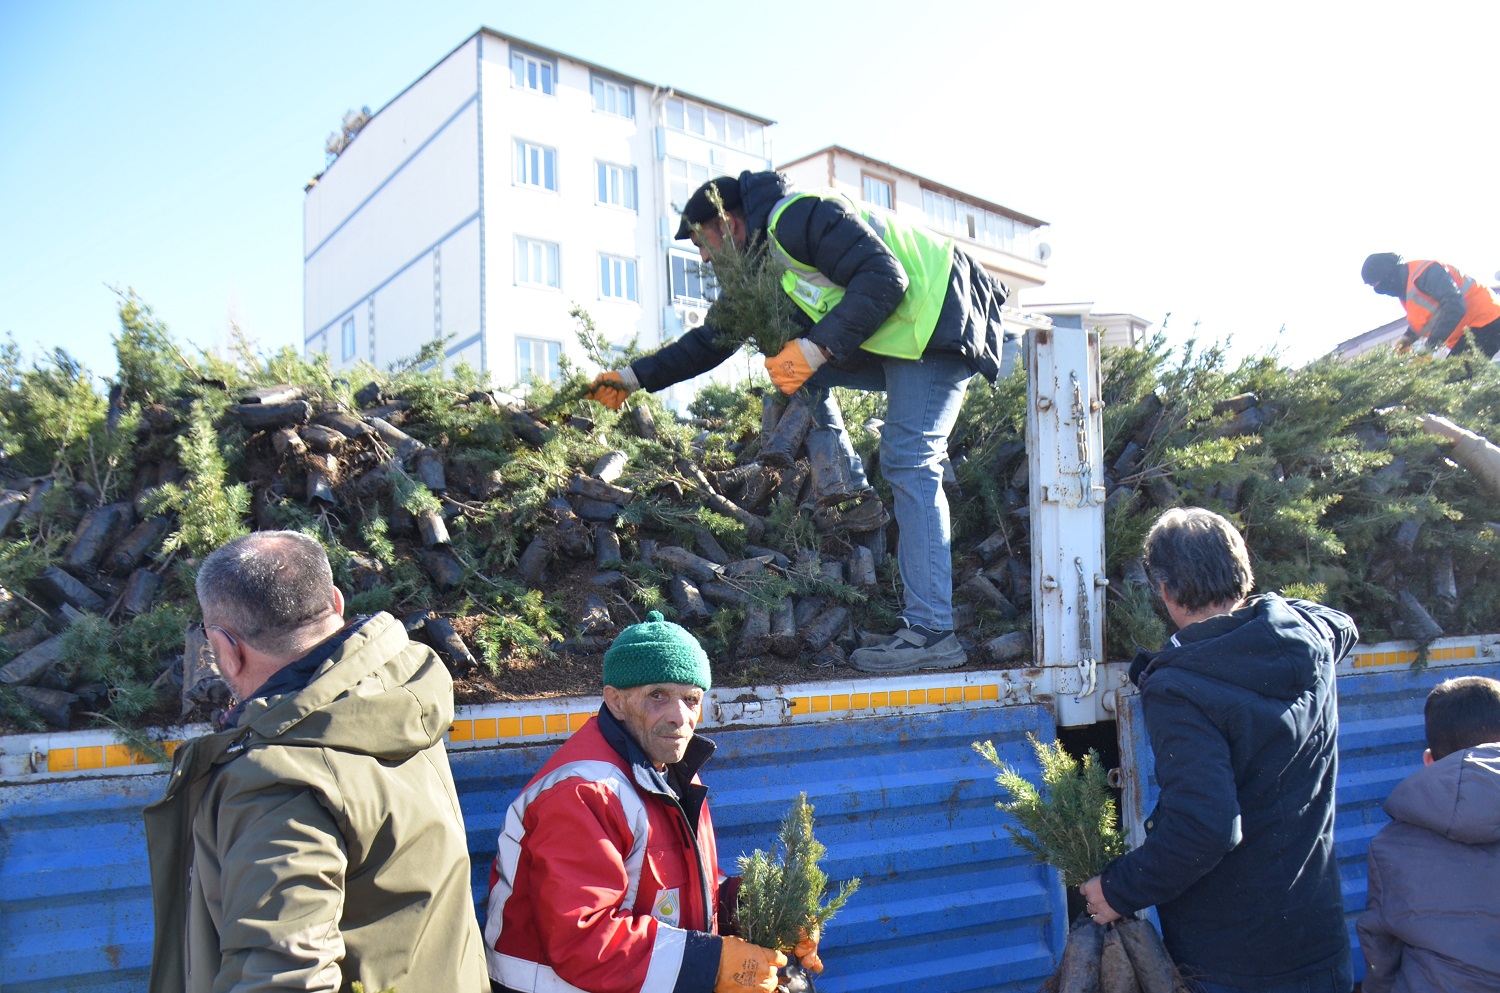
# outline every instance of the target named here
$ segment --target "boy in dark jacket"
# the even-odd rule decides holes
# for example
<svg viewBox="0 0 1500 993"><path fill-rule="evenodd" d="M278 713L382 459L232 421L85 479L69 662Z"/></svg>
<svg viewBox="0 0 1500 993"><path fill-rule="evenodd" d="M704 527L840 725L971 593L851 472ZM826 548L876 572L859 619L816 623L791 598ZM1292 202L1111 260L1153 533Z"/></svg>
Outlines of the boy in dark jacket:
<svg viewBox="0 0 1500 993"><path fill-rule="evenodd" d="M1161 792L1143 844L1079 887L1095 920L1102 924L1156 905L1165 943L1179 967L1207 993L1234 991L1348 993L1352 980L1333 834L1337 769L1335 667L1356 645L1358 634L1351 617L1327 607L1270 593L1248 598L1254 580L1243 539L1225 518L1201 508L1168 510L1155 522L1145 541L1146 566L1178 631L1160 653L1138 655L1129 674L1140 690Z"/></svg>
<svg viewBox="0 0 1500 993"><path fill-rule="evenodd" d="M1472 676L1446 680L1431 691L1424 706L1428 748L1423 757L1424 766L1397 786L1383 807L1393 820L1370 843L1367 911L1357 920L1358 938L1367 963L1362 990L1371 993L1440 990L1458 993L1500 990L1500 769L1500 680Z"/></svg>
<svg viewBox="0 0 1500 993"><path fill-rule="evenodd" d="M767 251L786 273L782 284L806 333L764 361L773 382L788 395L805 386L812 395L816 439L841 452L853 483L852 503L838 518L848 531L871 531L887 522L884 510L869 488L829 387L886 391L889 410L881 433L880 466L892 488L899 533L897 556L905 597L901 626L887 642L854 651L850 664L864 671L891 672L960 666L967 658L953 632L949 505L942 487L942 465L968 382L978 372L993 381L1008 373L1019 350L1019 335L1002 331L1000 311L1009 291L948 239L828 191L799 193L780 172L745 173L709 180L686 203L676 237L694 239L706 263L726 239L741 248ZM616 409L635 389L660 390L708 371L732 356L738 346L721 342L710 311L708 322L626 367L597 376L590 397ZM718 192L727 221L709 199L710 188Z"/></svg>

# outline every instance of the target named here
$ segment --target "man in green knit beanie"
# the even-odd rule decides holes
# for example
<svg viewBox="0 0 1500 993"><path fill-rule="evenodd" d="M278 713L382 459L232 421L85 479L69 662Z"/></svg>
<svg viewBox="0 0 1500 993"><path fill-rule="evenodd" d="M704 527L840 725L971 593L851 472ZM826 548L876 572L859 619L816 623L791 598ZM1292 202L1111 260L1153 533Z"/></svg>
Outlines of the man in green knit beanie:
<svg viewBox="0 0 1500 993"><path fill-rule="evenodd" d="M714 751L713 742L694 733L712 680L709 658L691 633L652 610L646 621L623 629L603 657L603 707L550 758L508 810L492 870L485 934L493 989L521 993L570 988L581 991L668 989L681 993L772 993L787 956L720 931L733 916L738 881L720 873L713 825L699 771ZM816 941L805 941L794 950L805 966L820 971Z"/></svg>

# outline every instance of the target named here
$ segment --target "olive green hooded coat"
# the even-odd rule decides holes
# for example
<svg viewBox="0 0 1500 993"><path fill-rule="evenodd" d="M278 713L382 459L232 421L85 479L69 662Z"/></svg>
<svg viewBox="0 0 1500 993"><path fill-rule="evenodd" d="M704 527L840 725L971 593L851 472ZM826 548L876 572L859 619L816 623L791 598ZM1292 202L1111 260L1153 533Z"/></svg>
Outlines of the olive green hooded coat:
<svg viewBox="0 0 1500 993"><path fill-rule="evenodd" d="M355 629L301 691L251 700L235 728L188 741L178 751L165 798L145 810L155 912L151 993L244 993L274 989L345 991L358 979L367 991L488 993L488 980L470 887L471 866L459 803L442 741L453 717L451 680L432 651L410 642L400 622L382 612Z"/></svg>

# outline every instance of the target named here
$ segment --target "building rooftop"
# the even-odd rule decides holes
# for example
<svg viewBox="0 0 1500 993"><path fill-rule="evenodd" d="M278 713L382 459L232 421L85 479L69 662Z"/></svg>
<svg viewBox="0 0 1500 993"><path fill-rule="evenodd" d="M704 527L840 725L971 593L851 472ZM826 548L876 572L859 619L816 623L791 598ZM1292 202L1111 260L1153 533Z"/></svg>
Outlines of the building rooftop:
<svg viewBox="0 0 1500 993"><path fill-rule="evenodd" d="M926 187L955 198L1008 216L1035 227L1047 226L1048 222L1003 205L992 202L885 161L880 160L840 145L831 145L800 157L789 160L777 168L781 169L822 156L833 154L844 155L864 161L880 168L914 178Z"/></svg>

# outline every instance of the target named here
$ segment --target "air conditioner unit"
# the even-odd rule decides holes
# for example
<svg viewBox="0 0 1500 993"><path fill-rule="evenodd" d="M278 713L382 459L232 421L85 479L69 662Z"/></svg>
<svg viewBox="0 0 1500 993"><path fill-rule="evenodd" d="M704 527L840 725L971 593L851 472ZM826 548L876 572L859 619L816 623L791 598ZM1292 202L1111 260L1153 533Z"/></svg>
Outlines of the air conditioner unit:
<svg viewBox="0 0 1500 993"><path fill-rule="evenodd" d="M685 328L690 329L701 326L705 323L707 312L705 308L685 307L680 310L681 321Z"/></svg>

